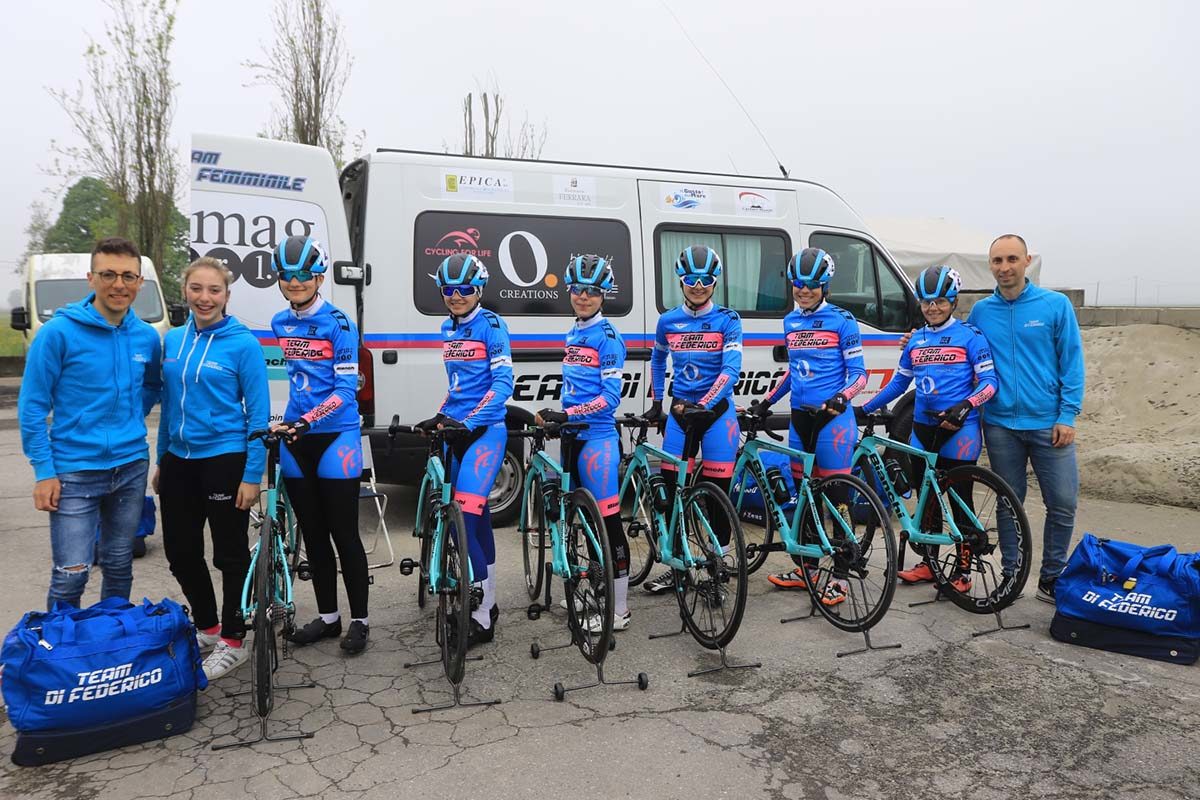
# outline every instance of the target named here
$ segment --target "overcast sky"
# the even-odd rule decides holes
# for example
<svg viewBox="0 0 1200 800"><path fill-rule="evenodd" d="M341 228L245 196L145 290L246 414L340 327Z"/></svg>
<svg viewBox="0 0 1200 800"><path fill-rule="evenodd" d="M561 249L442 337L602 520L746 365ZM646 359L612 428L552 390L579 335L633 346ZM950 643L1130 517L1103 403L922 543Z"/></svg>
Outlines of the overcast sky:
<svg viewBox="0 0 1200 800"><path fill-rule="evenodd" d="M1021 232L1044 257L1043 284L1100 288L1102 303L1131 300L1136 272L1143 299L1200 301L1200 271L1193 264L1200 211L1200 104L1198 100L1200 4L1189 2L840 3L668 0L688 31L745 104L793 176L827 183L865 216L944 217L986 233ZM416 3L337 1L356 63L339 112L351 130L366 129L368 145L434 150L459 141L461 95L494 74L515 116L524 109L550 129L544 158L775 175L775 163L752 127L658 1L645 0ZM107 11L99 1L61 0L51 3L23 3L6 9L7 38L0 55L6 114L0 160L7 190L0 194L0 272L9 272L23 248L30 203L57 184L38 168L49 163L49 140L68 138L67 121L44 88L75 86L89 35L100 39ZM251 86L242 60L256 57L272 32L269 4L258 0L183 0L174 55L180 97L174 126L181 151L194 130L253 136L268 118L269 91Z"/></svg>

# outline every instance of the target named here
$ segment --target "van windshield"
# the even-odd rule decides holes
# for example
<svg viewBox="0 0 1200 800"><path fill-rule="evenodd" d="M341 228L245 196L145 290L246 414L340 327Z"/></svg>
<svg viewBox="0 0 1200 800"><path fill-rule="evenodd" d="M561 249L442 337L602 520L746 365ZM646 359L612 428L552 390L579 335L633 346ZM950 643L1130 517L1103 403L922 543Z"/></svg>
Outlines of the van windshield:
<svg viewBox="0 0 1200 800"><path fill-rule="evenodd" d="M37 314L42 323L49 320L57 309L69 303L77 302L87 296L91 291L86 279L57 279L36 281ZM133 310L142 320L150 323L162 321L164 314L156 281L146 280L134 301Z"/></svg>

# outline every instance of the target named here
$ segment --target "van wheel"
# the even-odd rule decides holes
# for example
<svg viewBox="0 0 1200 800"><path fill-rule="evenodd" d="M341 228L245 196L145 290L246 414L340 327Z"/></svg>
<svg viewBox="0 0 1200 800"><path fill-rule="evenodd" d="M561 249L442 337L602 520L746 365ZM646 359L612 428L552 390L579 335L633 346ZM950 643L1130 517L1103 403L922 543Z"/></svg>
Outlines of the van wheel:
<svg viewBox="0 0 1200 800"><path fill-rule="evenodd" d="M525 467L518 439L517 449L506 447L504 458L489 496L488 502L494 526L503 527L514 523L519 513L525 476Z"/></svg>

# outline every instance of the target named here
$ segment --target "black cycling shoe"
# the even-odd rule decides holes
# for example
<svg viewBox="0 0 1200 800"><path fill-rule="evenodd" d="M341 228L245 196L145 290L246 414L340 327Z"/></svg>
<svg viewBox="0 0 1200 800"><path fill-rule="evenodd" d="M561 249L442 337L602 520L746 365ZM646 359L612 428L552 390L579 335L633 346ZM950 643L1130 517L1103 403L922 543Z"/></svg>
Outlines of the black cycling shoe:
<svg viewBox="0 0 1200 800"><path fill-rule="evenodd" d="M291 642L300 646L308 645L327 638L336 638L342 634L342 628L340 619L332 624L327 624L319 617L302 627L296 629L286 638Z"/></svg>
<svg viewBox="0 0 1200 800"><path fill-rule="evenodd" d="M369 626L361 621L357 620L352 620L349 625L346 635L341 639L340 648L350 655L355 655L363 651L366 647L369 636Z"/></svg>
<svg viewBox="0 0 1200 800"><path fill-rule="evenodd" d="M494 604L490 611L490 617L493 628L497 623L500 612L498 604Z"/></svg>
<svg viewBox="0 0 1200 800"><path fill-rule="evenodd" d="M479 622L472 617L468 617L467 650L477 645L490 642L494 639L495 627L483 628ZM449 633L451 638L451 647L455 646L458 632L456 627L451 625Z"/></svg>

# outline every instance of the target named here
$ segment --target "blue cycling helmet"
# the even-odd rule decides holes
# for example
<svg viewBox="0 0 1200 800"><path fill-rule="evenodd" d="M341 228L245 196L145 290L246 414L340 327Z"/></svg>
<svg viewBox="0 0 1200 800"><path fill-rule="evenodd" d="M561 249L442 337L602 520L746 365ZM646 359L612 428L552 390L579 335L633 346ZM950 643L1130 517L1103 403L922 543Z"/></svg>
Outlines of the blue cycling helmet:
<svg viewBox="0 0 1200 800"><path fill-rule="evenodd" d="M787 280L794 285L798 281L815 281L819 282L823 290L827 290L830 282L835 272L835 265L831 255L822 249L809 247L804 249L792 257L787 266Z"/></svg>
<svg viewBox="0 0 1200 800"><path fill-rule="evenodd" d="M563 276L564 284L568 286L577 285L595 286L606 293L612 291L615 285L615 277L610 263L608 259L592 254L573 256L568 264Z"/></svg>
<svg viewBox="0 0 1200 800"><path fill-rule="evenodd" d="M327 268L327 258L321 245L314 237L294 235L280 241L272 255L272 267L275 272L307 270L315 275L325 273Z"/></svg>
<svg viewBox="0 0 1200 800"><path fill-rule="evenodd" d="M687 275L706 275L715 278L720 276L722 271L722 264L715 250L707 246L693 245L681 252L675 264L675 270L678 276L682 278Z"/></svg>
<svg viewBox="0 0 1200 800"><path fill-rule="evenodd" d="M914 286L918 301L930 301L940 298L945 298L952 303L956 301L962 284L960 274L954 269L944 265L926 268L919 275Z"/></svg>
<svg viewBox="0 0 1200 800"><path fill-rule="evenodd" d="M437 270L435 277L436 282L439 287L452 286L473 286L481 289L487 285L489 274L482 261L473 255L459 253L448 257L442 261Z"/></svg>

